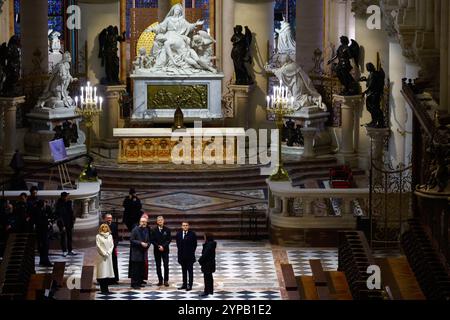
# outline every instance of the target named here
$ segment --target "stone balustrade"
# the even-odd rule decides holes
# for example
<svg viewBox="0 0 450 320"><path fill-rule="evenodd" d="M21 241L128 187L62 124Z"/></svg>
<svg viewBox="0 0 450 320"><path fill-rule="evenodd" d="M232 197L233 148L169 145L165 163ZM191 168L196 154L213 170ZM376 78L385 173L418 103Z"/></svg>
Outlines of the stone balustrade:
<svg viewBox="0 0 450 320"><path fill-rule="evenodd" d="M314 229L340 229L344 228L353 229L356 227L356 216L367 214L365 211L369 198L369 188L353 189L302 189L292 187L290 182L275 182L267 181L269 189L269 210L268 214L272 226L283 228ZM322 204L327 203L331 204L334 215L329 214L329 207L322 210L316 208L318 203Z"/></svg>

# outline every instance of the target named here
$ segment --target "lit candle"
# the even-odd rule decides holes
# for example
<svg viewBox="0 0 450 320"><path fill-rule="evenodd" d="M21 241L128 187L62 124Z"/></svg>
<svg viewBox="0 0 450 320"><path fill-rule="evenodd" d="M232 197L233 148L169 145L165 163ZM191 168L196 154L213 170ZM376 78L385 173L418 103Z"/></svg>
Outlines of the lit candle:
<svg viewBox="0 0 450 320"><path fill-rule="evenodd" d="M97 98L97 87L94 87L94 97Z"/></svg>
<svg viewBox="0 0 450 320"><path fill-rule="evenodd" d="M100 111L102 111L102 107L103 99L102 97L98 98L100 99Z"/></svg>
<svg viewBox="0 0 450 320"><path fill-rule="evenodd" d="M271 107L270 106L270 97L268 96L266 97L267 103L267 108Z"/></svg>
<svg viewBox="0 0 450 320"><path fill-rule="evenodd" d="M78 107L78 98L76 95L75 100L75 106Z"/></svg>

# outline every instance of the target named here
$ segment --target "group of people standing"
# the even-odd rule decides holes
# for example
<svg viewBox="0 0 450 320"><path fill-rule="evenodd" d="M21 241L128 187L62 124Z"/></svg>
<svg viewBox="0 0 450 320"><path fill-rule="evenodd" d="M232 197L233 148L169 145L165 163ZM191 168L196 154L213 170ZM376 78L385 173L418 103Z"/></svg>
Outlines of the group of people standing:
<svg viewBox="0 0 450 320"><path fill-rule="evenodd" d="M62 192L59 198L53 206L51 203L38 197L38 188L34 186L30 188L29 194L25 193L21 193L16 201L1 201L0 222L0 229L1 237L5 243L10 233L35 233L37 246L40 257L40 265L46 267L52 266L49 256L49 245L50 239L54 233L53 224L55 221L59 231L59 236L61 248L64 256L71 255L76 255L72 247L72 236L75 219L71 201L67 192Z"/></svg>
<svg viewBox="0 0 450 320"><path fill-rule="evenodd" d="M152 228L149 224L149 216L142 212L142 206L135 190L131 189L123 204L125 209L123 221L130 232L130 252L128 277L131 278L131 287L136 290L146 286L148 278L148 252L152 244L159 287L164 286L169 287L169 261L170 245L172 241L172 232L165 224L165 219L161 216L156 217L156 226ZM119 240L117 225L112 222L112 215L106 214L96 239L98 255L97 266L97 275L102 293L109 293L108 284L118 283L117 248ZM192 291L194 264L197 260L195 254L197 247L197 234L191 230L188 222L184 221L175 236L178 253L178 261L182 270L182 285L177 290ZM202 254L198 261L204 274L205 289L201 296L207 296L214 293L213 274L215 270L215 259L216 243L211 234L205 234L205 242L203 246Z"/></svg>

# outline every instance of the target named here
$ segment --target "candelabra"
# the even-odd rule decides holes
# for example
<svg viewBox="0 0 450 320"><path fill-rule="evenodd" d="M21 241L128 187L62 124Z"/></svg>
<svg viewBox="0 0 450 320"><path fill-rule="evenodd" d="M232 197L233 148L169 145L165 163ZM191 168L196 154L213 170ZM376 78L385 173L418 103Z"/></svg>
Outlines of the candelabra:
<svg viewBox="0 0 450 320"><path fill-rule="evenodd" d="M279 182L284 181L290 181L290 179L287 170L283 167L282 152L282 133L284 125L284 117L291 114L295 113L294 104L294 97L289 97L288 88L283 86L281 81L279 86L273 88L273 96L267 96L267 109L269 113L275 115L275 120L277 127L279 131L278 152L278 162L276 171L270 178L271 181L275 181Z"/></svg>
<svg viewBox="0 0 450 320"><path fill-rule="evenodd" d="M97 88L92 86L88 81L86 87L81 87L81 93L80 97L75 97L76 110L76 114L81 116L84 122L87 132L86 145L88 154L90 154L91 144L91 133L95 118L102 113L102 108L103 98L98 96L97 95Z"/></svg>

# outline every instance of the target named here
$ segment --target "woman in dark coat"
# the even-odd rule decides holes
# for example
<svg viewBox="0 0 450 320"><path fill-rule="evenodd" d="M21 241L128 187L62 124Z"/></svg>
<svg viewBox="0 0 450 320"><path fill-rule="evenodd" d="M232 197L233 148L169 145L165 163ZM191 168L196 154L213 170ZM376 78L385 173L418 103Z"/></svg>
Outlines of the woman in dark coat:
<svg viewBox="0 0 450 320"><path fill-rule="evenodd" d="M199 260L199 264L201 265L201 270L204 275L204 293L199 296L205 297L209 295L209 294L214 295L214 287L213 274L216 270L216 263L215 259L216 255L216 248L217 244L214 240L212 235L206 232L205 236L205 242L203 246L202 255Z"/></svg>

